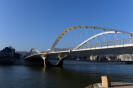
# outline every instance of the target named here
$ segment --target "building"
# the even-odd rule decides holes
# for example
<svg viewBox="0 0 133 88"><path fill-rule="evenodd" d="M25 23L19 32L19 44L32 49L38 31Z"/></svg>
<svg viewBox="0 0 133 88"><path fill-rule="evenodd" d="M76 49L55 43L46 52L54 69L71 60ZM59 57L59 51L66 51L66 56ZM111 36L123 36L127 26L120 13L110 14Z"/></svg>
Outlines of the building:
<svg viewBox="0 0 133 88"><path fill-rule="evenodd" d="M14 57L15 59L15 49L10 46L9 47L5 47L4 49L0 51L0 65L6 65L13 64L15 60Z"/></svg>
<svg viewBox="0 0 133 88"><path fill-rule="evenodd" d="M11 58L15 56L15 49L10 46L9 47L5 47L2 51L1 49L0 55L0 59L1 58L5 57L3 58L9 58L7 57Z"/></svg>

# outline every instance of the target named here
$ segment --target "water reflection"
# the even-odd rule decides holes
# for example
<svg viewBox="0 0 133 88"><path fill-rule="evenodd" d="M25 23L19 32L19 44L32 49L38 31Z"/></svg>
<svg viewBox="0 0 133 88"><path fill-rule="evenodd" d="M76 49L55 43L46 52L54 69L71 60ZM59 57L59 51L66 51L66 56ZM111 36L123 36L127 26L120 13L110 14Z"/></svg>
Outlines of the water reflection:
<svg viewBox="0 0 133 88"><path fill-rule="evenodd" d="M112 81L117 81L122 82L120 81L129 82L133 82L133 65L64 65L64 67L63 68L59 68L55 67L47 69L41 66L0 66L0 88L54 88L84 88L85 86L99 82L100 82L101 78L99 78L103 75L108 75L110 76Z"/></svg>
<svg viewBox="0 0 133 88"><path fill-rule="evenodd" d="M45 80L47 77L47 80L49 84L47 86L52 88L54 84L54 87L57 88L83 88L88 85L91 84L95 83L100 81L100 76L96 75L92 74L94 75L88 75L88 77L85 77L85 76L84 72L67 68L68 67L60 68L55 67L46 69L47 68L40 67L36 67L32 66L34 67L27 67L31 70L38 71L42 71L43 74L41 75L45 75Z"/></svg>

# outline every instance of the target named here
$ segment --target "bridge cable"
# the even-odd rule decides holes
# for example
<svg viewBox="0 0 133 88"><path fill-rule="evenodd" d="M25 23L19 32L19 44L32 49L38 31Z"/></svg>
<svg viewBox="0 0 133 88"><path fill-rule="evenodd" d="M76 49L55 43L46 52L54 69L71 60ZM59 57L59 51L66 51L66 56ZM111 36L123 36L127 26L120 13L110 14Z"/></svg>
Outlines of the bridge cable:
<svg viewBox="0 0 133 88"><path fill-rule="evenodd" d="M96 47L98 47L98 41L99 43L98 39L99 41L99 36L97 37L96 38L97 43L96 41ZM95 33L97 34L96 31Z"/></svg>
<svg viewBox="0 0 133 88"><path fill-rule="evenodd" d="M75 43L73 35L74 35L74 31L72 29L71 40L72 46L70 46L70 49L73 49L74 47L74 43Z"/></svg>
<svg viewBox="0 0 133 88"><path fill-rule="evenodd" d="M71 41L70 36L71 35L69 30L67 37L67 44L66 48L68 48L70 44Z"/></svg>
<svg viewBox="0 0 133 88"><path fill-rule="evenodd" d="M105 46L107 46L107 41L105 33L104 35ZM105 32L105 30L103 31Z"/></svg>
<svg viewBox="0 0 133 88"><path fill-rule="evenodd" d="M86 37L88 40L88 29L86 27ZM86 50L88 47L88 42L84 45L86 45Z"/></svg>
<svg viewBox="0 0 133 88"><path fill-rule="evenodd" d="M69 32L69 40L67 49L71 49L70 48L72 45L72 32L73 31Z"/></svg>
<svg viewBox="0 0 133 88"><path fill-rule="evenodd" d="M132 35L130 33L130 44L132 44Z"/></svg>
<svg viewBox="0 0 133 88"><path fill-rule="evenodd" d="M94 36L96 35L95 28L93 28ZM96 39L94 39L95 43L94 41L95 47L96 50Z"/></svg>
<svg viewBox="0 0 133 88"><path fill-rule="evenodd" d="M107 39L106 35L104 35L105 39L105 44L107 47Z"/></svg>
<svg viewBox="0 0 133 88"><path fill-rule="evenodd" d="M74 35L75 45L74 48L78 43L78 39L77 41L76 32L74 28Z"/></svg>
<svg viewBox="0 0 133 88"><path fill-rule="evenodd" d="M90 41L90 40L89 40L87 45L89 49L90 48L91 50ZM89 29L88 30L88 34L90 38L90 36Z"/></svg>
<svg viewBox="0 0 133 88"><path fill-rule="evenodd" d="M65 36L64 34L64 39L63 40L65 41L62 41L63 45L62 43L63 46L61 47L66 48L67 48L69 40L68 42L68 32Z"/></svg>
<svg viewBox="0 0 133 88"><path fill-rule="evenodd" d="M108 36L107 47L109 46L110 38L109 39L110 34L109 32Z"/></svg>
<svg viewBox="0 0 133 88"><path fill-rule="evenodd" d="M117 36L117 31L115 31L115 40L114 41L115 45L113 46L117 45L117 39L118 41Z"/></svg>
<svg viewBox="0 0 133 88"><path fill-rule="evenodd" d="M124 47L124 33L122 33L123 45Z"/></svg>
<svg viewBox="0 0 133 88"><path fill-rule="evenodd" d="M101 48L104 47L105 41L105 36L104 33L102 38L104 39L102 39ZM103 32L105 32L105 29L103 29Z"/></svg>
<svg viewBox="0 0 133 88"><path fill-rule="evenodd" d="M80 39L82 43L83 38L82 33L80 28L80 37L82 39ZM81 45L81 50L83 48Z"/></svg>

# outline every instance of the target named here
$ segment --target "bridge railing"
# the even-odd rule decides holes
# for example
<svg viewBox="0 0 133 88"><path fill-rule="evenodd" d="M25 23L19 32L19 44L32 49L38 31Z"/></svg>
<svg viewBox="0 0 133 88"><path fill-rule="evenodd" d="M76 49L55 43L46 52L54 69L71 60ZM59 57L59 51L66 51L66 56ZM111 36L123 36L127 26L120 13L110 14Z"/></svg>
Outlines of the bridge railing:
<svg viewBox="0 0 133 88"><path fill-rule="evenodd" d="M117 47L121 45L124 45L122 46L129 44L133 44L133 38L131 37L132 38L120 39L114 40L101 42L98 43L86 44L80 47L79 49L86 49L84 48L88 49L89 47L89 49L100 48L107 47L105 48L112 47Z"/></svg>
<svg viewBox="0 0 133 88"><path fill-rule="evenodd" d="M100 48L98 49L103 48L107 48L120 47L124 47L122 46L133 44L133 37L129 38L123 39L120 39L114 40L101 42L89 44L85 44L76 50L88 49L86 50L91 49L89 50L93 49L97 49ZM66 48L62 49L64 48L59 48L52 51L54 52L63 52L71 50L69 49L73 50L75 47L70 47Z"/></svg>

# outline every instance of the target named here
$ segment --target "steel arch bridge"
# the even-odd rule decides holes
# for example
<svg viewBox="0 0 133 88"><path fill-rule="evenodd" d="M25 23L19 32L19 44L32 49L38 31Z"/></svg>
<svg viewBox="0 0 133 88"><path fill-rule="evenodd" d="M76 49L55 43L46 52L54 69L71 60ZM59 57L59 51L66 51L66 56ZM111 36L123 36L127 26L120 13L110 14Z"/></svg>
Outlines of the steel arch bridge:
<svg viewBox="0 0 133 88"><path fill-rule="evenodd" d="M35 50L35 53L28 56L24 59L27 60L32 61L34 58L35 62L38 57L39 59L44 61L44 66L46 63L46 66L51 66L51 65L48 61L49 56L51 56L53 55L59 58L59 61L56 66L62 66L63 62L63 61L67 56L68 55L73 56L71 55L76 56L77 54L77 53L83 56L86 55L90 55L95 54L93 55L111 54L123 54L128 53L133 54L133 33L123 31L112 29L99 27L91 26L73 26L64 30L57 38L50 49L45 52L38 52L40 51L33 49L35 48L32 48L30 52L31 54L33 50ZM69 33L74 32L75 34L75 31L80 31L80 34L76 33L78 35L74 38L78 38L75 40L73 39L74 35ZM60 46L60 47L58 46L59 44L62 40L67 40L62 42L61 45L65 44L65 46L65 47ZM78 41L78 40L82 40L77 43L70 44L71 42ZM65 53L65 55L60 55L61 53ZM84 38L86 32L86 35L88 36L85 37ZM66 44L66 43L68 43L68 47ZM83 31L84 29L85 31L84 33ZM89 33L89 37L88 35ZM70 35L67 35L68 34ZM71 35L73 36L70 36ZM67 38L68 36L68 39ZM85 54L86 53L88 54Z"/></svg>
<svg viewBox="0 0 133 88"><path fill-rule="evenodd" d="M50 51L52 52L56 51L54 52L63 52L63 50L62 49L54 50L57 48L55 48L63 37L69 32L73 31L71 30L82 29L82 28L86 29L90 28L91 30L95 30L93 31L95 35L92 36L82 42L76 46L72 48L71 49L73 51L88 50L98 49L109 48L125 47L129 46L133 46L133 39L132 37L133 33L123 31L112 29L99 27L91 26L73 26L71 27L70 27L64 30L57 38L51 48ZM114 34L113 37L114 35L115 39L110 41L99 42L91 44L89 44L87 43L94 39L100 36L104 36L106 39L105 35L107 35L108 34ZM117 34L122 34L122 38L120 39L117 38ZM97 34L94 32L97 30L102 30L102 32ZM127 35L129 36L125 38L124 37L125 33ZM64 51L69 51L70 49L71 48L66 48L68 49Z"/></svg>

